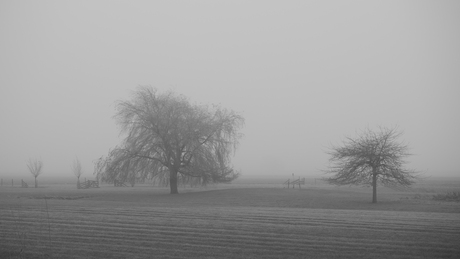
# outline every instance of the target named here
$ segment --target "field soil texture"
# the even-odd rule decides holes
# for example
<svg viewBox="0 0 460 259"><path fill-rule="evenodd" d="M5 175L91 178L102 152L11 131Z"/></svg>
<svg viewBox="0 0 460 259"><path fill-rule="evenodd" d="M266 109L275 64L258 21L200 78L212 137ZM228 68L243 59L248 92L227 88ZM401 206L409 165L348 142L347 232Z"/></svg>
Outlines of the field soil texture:
<svg viewBox="0 0 460 259"><path fill-rule="evenodd" d="M0 187L0 258L460 258L460 202L434 201L429 194L379 189L379 203L371 204L371 189L363 188L304 186L300 189L289 189L281 187L235 188L184 188L179 195L168 195L168 189L148 186L118 187L103 185L99 188L82 190L70 185L50 185L39 188Z"/></svg>

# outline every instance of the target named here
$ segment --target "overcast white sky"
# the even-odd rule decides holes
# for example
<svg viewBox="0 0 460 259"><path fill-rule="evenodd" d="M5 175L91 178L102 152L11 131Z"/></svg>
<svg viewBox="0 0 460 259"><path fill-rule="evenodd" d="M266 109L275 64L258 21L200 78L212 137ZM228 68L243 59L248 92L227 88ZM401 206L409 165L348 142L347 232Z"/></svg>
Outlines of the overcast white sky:
<svg viewBox="0 0 460 259"><path fill-rule="evenodd" d="M27 174L26 159L36 157L44 160L44 175L71 176L70 165L77 155L82 162L86 177L92 177L93 161L122 141L113 118L115 101L128 98L138 85L151 85L163 90L172 89L189 97L192 102L218 104L241 113L245 118L244 136L233 160L235 168L241 170L243 175L320 176L328 164L327 149L331 144L340 144L345 134L350 136L367 127L374 128L379 125L390 127L397 126L404 131L403 140L408 143L414 156L409 159L409 167L434 176L460 176L460 1L9 1L1 0L0 5L0 174Z"/></svg>

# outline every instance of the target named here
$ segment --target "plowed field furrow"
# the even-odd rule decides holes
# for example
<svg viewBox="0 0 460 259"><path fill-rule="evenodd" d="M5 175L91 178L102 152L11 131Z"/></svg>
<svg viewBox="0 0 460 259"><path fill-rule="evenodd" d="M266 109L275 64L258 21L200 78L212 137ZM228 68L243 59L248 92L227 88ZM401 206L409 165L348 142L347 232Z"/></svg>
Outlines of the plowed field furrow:
<svg viewBox="0 0 460 259"><path fill-rule="evenodd" d="M283 228L277 230L277 233L290 232L294 229L327 226L333 226L337 229L341 228L345 229L363 230L382 231L386 232L390 231L407 232L423 232L428 230L432 233L437 233L445 235L458 233L460 228L455 226L452 222L446 219L443 223L447 225L434 224L433 220L423 222L424 224L417 225L413 222L406 220L406 224L392 221L391 225L384 222L376 222L371 219L357 222L342 220L332 220L324 219L323 221L316 219L303 218L296 223L288 218L284 218L283 221L277 220L270 220L265 217L260 221L255 220L253 216L243 218L242 215L234 216L224 216L204 218L202 215L190 215L185 221L195 224L205 224L209 226L215 226L230 225L234 228L247 228L248 225L264 224L265 227L259 229L265 229L282 224ZM161 217L149 216L145 217L137 216L136 217L115 215L113 213L111 218L102 217L105 224L112 223L116 224L116 227L134 230L142 228L146 225L171 225L170 229L175 227L169 222L173 219L177 221L183 219L180 217ZM69 224L67 217L72 219L72 225L78 224L82 228L88 227L89 229L93 227L89 220L89 216L78 211L74 211L67 216L59 213L63 219L55 218L51 212L51 220L53 220L53 227L57 227L61 224ZM16 218L12 215L5 214L3 220L21 224L26 227L32 224L36 224L38 219L42 224L46 224L46 218L43 218L44 215L20 215L20 218ZM107 229L113 226L107 225ZM313 224L309 221L315 221ZM119 222L123 222L123 224L118 224ZM168 222L160 222L165 220Z"/></svg>
<svg viewBox="0 0 460 259"><path fill-rule="evenodd" d="M456 220L455 216L447 217L444 214L434 213L401 212L387 213L385 217L381 217L377 212L362 214L364 211L341 211L340 215L336 212L328 216L326 220L332 222L336 221L340 222L344 216L353 215L353 218L349 218L349 221L361 222L361 219L371 220L375 222L381 222L390 219L395 223L400 222L403 224L414 224L419 225L424 223L429 224L433 221L437 221L437 217L442 216L443 221L449 221ZM107 211L103 208L99 208L88 210L83 210L79 208L63 207L53 213L76 213L88 216L95 214L99 216L107 215L112 217L116 215L121 217L126 216L133 218L164 217L169 217L172 213L177 218L188 218L191 216L189 212L183 212L179 209L163 208L149 208L151 209L142 208L144 211L140 211L113 209ZM241 209L238 210L232 209L231 217L239 218L237 217L244 215L247 220L264 221L262 220L281 221L292 220L295 222L299 220L319 221L324 222L316 216L324 214L325 210L310 210L306 213L299 213L306 210L295 210L295 215L290 215L289 210L267 210L243 208L244 213L241 214ZM206 220L216 217L229 217L228 212L223 212L213 209L206 209L201 212L194 214L193 216L199 216ZM13 209L1 209L9 212L12 214L21 214L20 211L27 211L28 214L35 212L39 215L47 214L43 207L39 210L32 208L19 208ZM48 212L54 212L51 207ZM416 223L413 222L414 219L418 219ZM259 215L261 214L269 214L267 215Z"/></svg>
<svg viewBox="0 0 460 259"><path fill-rule="evenodd" d="M266 256L266 246L254 246L226 245L210 244L206 245L200 244L192 244L184 243L178 246L171 245L171 243L166 241L157 241L149 244L145 244L134 251L130 252L125 252L133 249L130 246L114 244L101 244L97 246L98 250L110 249L112 253L118 256L130 256L135 252L135 254L141 253L145 255L148 254L158 254L170 255L171 251L177 250L182 251L180 257L187 257L194 256L199 257L203 255L203 251L208 251L205 253L214 253L222 256L223 252L228 253L232 257L242 250L246 254L255 254L259 256L264 254L263 258L278 257L283 257L287 255L298 255L302 257L309 254L313 251L316 253L327 253L331 251L335 251L340 250L341 258L350 256L350 258L357 253L366 253L367 256L373 255L378 256L382 254L392 254L396 250L388 247L382 249L378 246L372 249L375 251L368 251L368 249L359 246L353 247L342 247L315 245L281 249L277 250L270 250L270 254ZM411 252L406 252L407 248L403 250L399 250L399 256L404 256L404 258L411 258ZM70 247L73 245L62 242L53 243L53 247ZM44 251L59 256L67 255L63 252L59 253L53 249L48 249ZM79 245L78 250L81 251L87 249L89 250L93 247L89 246ZM452 254L448 251L435 254L439 255L447 255ZM293 249L294 253L287 253L286 249ZM434 254L432 249L426 251ZM420 253L424 249L418 248ZM43 245L40 249L46 249Z"/></svg>
<svg viewBox="0 0 460 259"><path fill-rule="evenodd" d="M266 247L269 244L262 242L252 242L248 243L234 242L236 243L228 242L224 243L213 240L207 240L206 245L201 242L193 242L193 240L186 240L179 238L181 245L186 244L190 246L219 248L220 246L235 249L240 249L246 247L254 249L258 249ZM320 243L312 241L308 242L300 242L303 243L291 247L282 246L276 247L272 250L276 251L278 248L282 250L287 249L299 249L299 247L308 248L316 248L330 249L331 247L340 248L342 251L362 249L362 245L354 244L356 245L338 242ZM126 241L123 242L112 237L111 239L106 239L107 242L99 242L99 246L106 244L113 246L115 250L123 250L127 248L132 247L130 242ZM73 242L80 244L79 247L90 244L92 242L81 242L83 237L78 238L72 237L71 242L61 239L57 242L52 242L52 246L59 245L71 246ZM168 240L163 238L164 239L150 239L148 243L153 244L162 244L169 245L172 243ZM384 251L386 246L380 244L375 247L380 248L380 251ZM401 245L396 247L393 247L389 250L403 248ZM188 242L182 242L184 241L190 241ZM225 244L225 246L221 245Z"/></svg>
<svg viewBox="0 0 460 259"><path fill-rule="evenodd" d="M281 236L276 236L269 238L251 233L237 234L235 233L231 234L227 233L224 235L209 236L197 234L196 236L188 235L178 232L161 232L153 231L149 234L124 233L115 232L111 234L102 234L87 232L73 232L76 230L69 230L65 233L55 234L50 238L53 240L59 240L59 242L80 243L90 243L96 241L99 243L107 243L119 246L127 245L131 247L131 243L135 243L139 241L131 238L136 236L140 239L152 242L158 242L171 241L179 239L183 242L197 245L205 240L209 244L218 244L223 242L229 244L247 245L254 246L256 245L265 246L269 245L272 249L281 248L288 248L291 246L296 247L309 244L317 246L322 246L326 245L336 247L341 247L368 246L372 246L373 242L361 239L331 238L324 237L321 239L315 237L304 235L297 235L290 238ZM392 244L392 249L396 249L416 245L416 243L411 241L404 241L397 244ZM379 242L378 246L384 247L391 244L391 240L386 242ZM448 247L440 243L429 244L430 247ZM35 236L29 233L28 238Z"/></svg>
<svg viewBox="0 0 460 259"><path fill-rule="evenodd" d="M379 216L373 217L366 216L350 217L353 213L344 212L339 220L336 215L324 214L314 210L303 210L296 213L272 210L268 212L261 210L230 210L223 208L219 210L182 209L168 209L164 211L152 209L141 211L121 209L101 209L93 208L88 210L65 208L59 211L54 208L49 212L49 219L43 211L31 208L31 211L24 211L17 213L0 210L2 237L2 244L10 250L35 249L57 255L73 255L72 250L85 250L82 257L91 257L91 251L95 248L105 250L107 254L119 257L129 257L133 253L168 255L174 257L174 250L177 257L196 257L228 254L252 257L263 253L265 258L291 257L312 252L333 255L338 253L344 257L355 255L360 251L368 255L397 254L408 258L430 254L435 257L440 256L458 255L459 251L449 240L458 238L459 222L447 217L444 222L431 219L419 221L398 217L396 221L389 213L387 218ZM417 242L418 238L431 240L428 244L424 242ZM51 242L47 241L49 233ZM414 215L418 218L424 215Z"/></svg>
<svg viewBox="0 0 460 259"><path fill-rule="evenodd" d="M331 223L336 222L343 222L343 216L347 217L349 221L359 222L365 224L371 219L371 224L380 222L384 223L390 219L396 224L412 225L413 224L417 225L425 224L429 225L434 221L438 221L439 215L442 215L442 220L447 224L451 221L456 221L457 217L451 216L450 218L443 214L431 213L410 213L406 212L382 213L384 217L375 212L358 211L341 211L332 214L326 218L320 219L316 216L322 215L327 211L321 210L311 210L306 213L299 213L306 210L294 210L295 214L290 215L289 210L263 210L259 208L254 209L248 208L243 208L243 213L241 214L239 209L232 209L232 214L230 215L226 212L214 209L207 209L192 215L186 209L168 208L155 208L145 209L145 207L143 212L123 209L115 209L107 212L103 209L84 210L72 208L58 210L63 213L79 213L83 215L92 214L96 214L99 216L110 215L111 217L115 214L121 217L128 216L134 218L163 217L170 217L171 214L175 214L175 218L183 218L187 219L191 216L197 217L198 216L205 220L212 219L216 217L233 218L236 220L241 216L245 216L245 221L252 220L260 222L264 220L277 221L281 221L285 222L289 220L295 223L302 220L307 220L310 222L314 222L318 221L323 222L326 220ZM415 218L418 222L413 222ZM354 217L349 217L351 215Z"/></svg>
<svg viewBox="0 0 460 259"><path fill-rule="evenodd" d="M359 237L363 234L357 234L357 230L360 230L360 233L367 233L369 229L362 229L359 225L349 224L349 226L325 224L322 229L320 228L313 229L309 226L299 224L296 228L286 228L283 224L283 228L273 228L273 224L262 226L263 223L254 224L250 227L243 227L225 223L215 225L210 229L205 226L213 225L205 222L194 222L195 225L201 225L201 227L190 227L186 225L176 226L172 224L168 226L159 225L152 222L129 222L129 219L113 221L89 222L78 222L55 219L51 223L53 232L64 230L68 231L73 228L78 228L78 232L100 232L107 233L114 232L115 235L122 232L124 236L132 234L133 235L142 236L146 229L153 228L159 233L168 233L185 235L190 234L198 237L202 235L210 236L215 235L216 231L222 232L227 230L227 234L231 234L230 230L225 227L232 227L232 231L244 230L248 233L250 229L253 234L266 236L274 232L278 236L285 234L292 234L298 232L313 234L319 234L330 228L334 228L336 232L341 229L354 229L355 238ZM22 219L21 228L29 228L38 224L33 221L28 222L26 219ZM374 229L372 233L382 232L377 239L381 239L386 237L385 233L393 233L380 229ZM454 231L445 231L442 236L447 239L450 235L458 233ZM414 230L410 230L400 228L397 233L409 232ZM47 223L42 221L41 229L46 228ZM417 230L419 232L424 232L428 230L425 228ZM430 229L432 234L438 232ZM14 225L14 221L9 223ZM348 231L342 231L344 234ZM6 222L9 220L6 217ZM393 228L388 229L395 230Z"/></svg>
<svg viewBox="0 0 460 259"><path fill-rule="evenodd" d="M376 210L383 207L393 209L394 202L381 206L350 202L354 209L335 209L328 205L324 208L298 207L304 197L301 192L265 189L216 191L174 196L152 194L150 189L120 189L112 188L93 190L74 190L58 189L24 190L12 189L0 189L0 258L360 258L460 258L460 218L458 212L438 213L435 208L427 212ZM331 196L322 197L322 191L311 190L307 193L316 194L315 202L330 202ZM298 200L290 207L292 197ZM85 199L70 199L84 195ZM257 199L268 206L260 206ZM363 206L370 210L359 210ZM335 203L342 208L348 207ZM43 197L52 197L44 201Z"/></svg>

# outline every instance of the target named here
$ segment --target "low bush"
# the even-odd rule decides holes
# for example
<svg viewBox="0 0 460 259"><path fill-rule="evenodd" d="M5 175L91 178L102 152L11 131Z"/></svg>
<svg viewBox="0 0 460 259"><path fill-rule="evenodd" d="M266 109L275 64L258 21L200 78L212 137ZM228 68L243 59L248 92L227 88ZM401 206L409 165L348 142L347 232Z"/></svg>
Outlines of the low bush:
<svg viewBox="0 0 460 259"><path fill-rule="evenodd" d="M435 200L450 201L460 201L460 192L449 192L445 194L439 194L433 195L433 199Z"/></svg>

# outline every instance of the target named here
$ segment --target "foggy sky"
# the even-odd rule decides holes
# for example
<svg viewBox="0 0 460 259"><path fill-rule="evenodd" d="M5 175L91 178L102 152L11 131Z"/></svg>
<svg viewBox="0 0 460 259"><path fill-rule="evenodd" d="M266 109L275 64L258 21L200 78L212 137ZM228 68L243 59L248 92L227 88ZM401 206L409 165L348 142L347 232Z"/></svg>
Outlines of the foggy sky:
<svg viewBox="0 0 460 259"><path fill-rule="evenodd" d="M246 120L242 139L233 159L234 167L245 175L318 176L328 165L327 151L331 144L339 145L345 136L353 136L364 128L397 127L405 132L402 139L411 147L408 167L433 176L460 176L460 1L0 1L0 175L27 173L26 160L37 157L44 161L44 175L70 176L72 160L78 156L84 167L84 177L92 177L94 160L107 153L109 149L120 143L119 129L113 119L115 101L129 98L138 85L151 85L162 91L171 89L190 98L191 102L220 105L240 113Z"/></svg>

